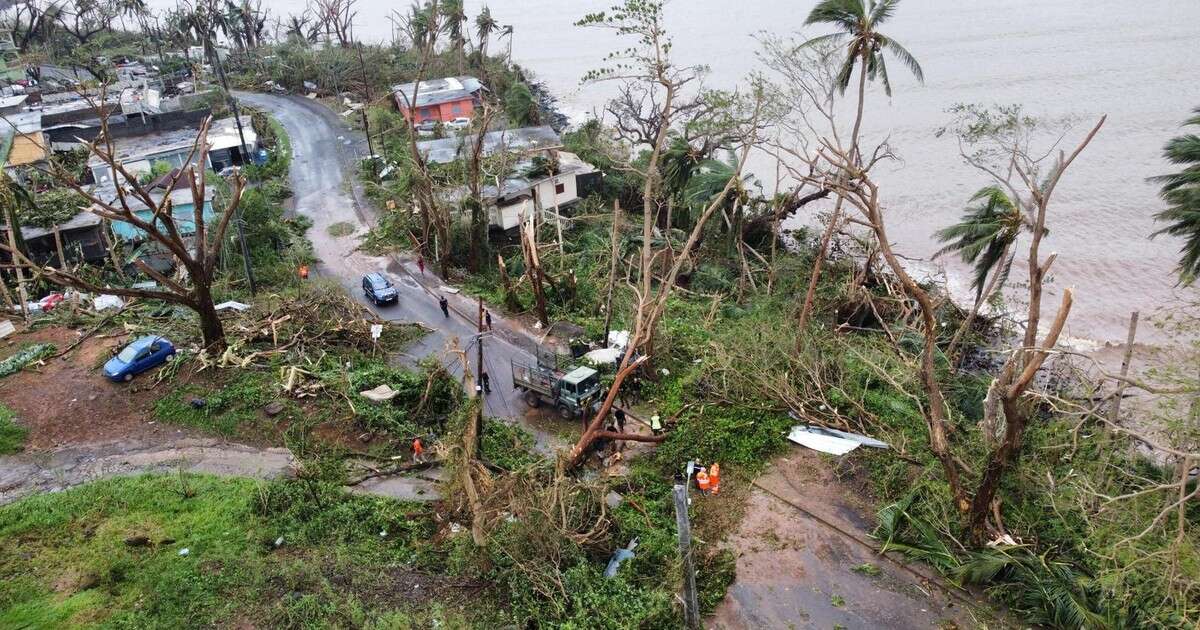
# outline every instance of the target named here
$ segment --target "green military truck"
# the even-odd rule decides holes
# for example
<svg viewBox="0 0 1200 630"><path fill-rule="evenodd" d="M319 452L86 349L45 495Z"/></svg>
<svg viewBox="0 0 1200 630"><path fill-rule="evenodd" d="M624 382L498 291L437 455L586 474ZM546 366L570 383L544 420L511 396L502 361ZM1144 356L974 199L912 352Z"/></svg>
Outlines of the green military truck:
<svg viewBox="0 0 1200 630"><path fill-rule="evenodd" d="M554 407L563 419L577 418L598 406L602 394L598 373L592 368L580 366L572 368L564 372L541 363L532 365L511 361L512 379L515 388L523 392L523 398L527 405L533 408L546 404Z"/></svg>

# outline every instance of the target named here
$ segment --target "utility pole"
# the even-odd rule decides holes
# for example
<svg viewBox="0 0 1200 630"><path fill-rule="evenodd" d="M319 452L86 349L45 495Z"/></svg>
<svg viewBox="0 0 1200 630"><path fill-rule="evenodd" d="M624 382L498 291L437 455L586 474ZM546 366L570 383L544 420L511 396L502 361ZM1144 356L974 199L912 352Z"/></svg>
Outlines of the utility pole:
<svg viewBox="0 0 1200 630"><path fill-rule="evenodd" d="M366 72L362 49L362 43L358 42L357 48L364 93L364 102L360 111L368 146L369 156L368 158L371 164L372 180L378 179L378 166L375 159L375 154L371 137L367 112L368 107L371 102L371 97L370 88Z"/></svg>
<svg viewBox="0 0 1200 630"><path fill-rule="evenodd" d="M690 547L691 543L690 520L688 509L688 486L684 484L676 483L673 488L673 493L676 515L679 551L683 562L683 597L685 626L690 630L700 630L699 608L696 587L694 566Z"/></svg>
<svg viewBox="0 0 1200 630"><path fill-rule="evenodd" d="M481 295L478 299L477 328L477 376L476 380L482 388L483 381L484 363L483 347L484 325L484 309ZM483 432L482 412L475 417L476 426L475 429L477 443L476 448L478 453L482 454L482 436ZM483 397L481 403L486 400L486 391L481 390Z"/></svg>
<svg viewBox="0 0 1200 630"><path fill-rule="evenodd" d="M212 63L222 87L226 93L229 105L233 113L240 140L239 154L244 154L246 142L236 101L229 89L219 56L206 31L205 42ZM240 203L237 209L238 215L236 219L239 243L242 255L244 269L251 295L256 295L256 284L252 269L249 250L246 243L242 208ZM205 169L205 164L199 166Z"/></svg>

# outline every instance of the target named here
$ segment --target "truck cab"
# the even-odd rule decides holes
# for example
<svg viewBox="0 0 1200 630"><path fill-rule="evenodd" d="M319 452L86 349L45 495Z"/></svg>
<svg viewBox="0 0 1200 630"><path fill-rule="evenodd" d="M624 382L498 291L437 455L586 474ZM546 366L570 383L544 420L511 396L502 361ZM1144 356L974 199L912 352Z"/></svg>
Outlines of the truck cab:
<svg viewBox="0 0 1200 630"><path fill-rule="evenodd" d="M574 369L563 376L558 385L558 395L559 401L568 405L574 410L585 410L593 404L599 398L600 384L597 371L591 368L581 366Z"/></svg>
<svg viewBox="0 0 1200 630"><path fill-rule="evenodd" d="M512 374L514 386L523 393L523 398L527 405L535 408L545 404L552 406L558 410L559 415L565 419L576 417L590 412L593 406L599 401L602 391L597 371L591 368L581 366L570 369L564 373L552 367L541 364L530 365L513 361L512 366Z"/></svg>

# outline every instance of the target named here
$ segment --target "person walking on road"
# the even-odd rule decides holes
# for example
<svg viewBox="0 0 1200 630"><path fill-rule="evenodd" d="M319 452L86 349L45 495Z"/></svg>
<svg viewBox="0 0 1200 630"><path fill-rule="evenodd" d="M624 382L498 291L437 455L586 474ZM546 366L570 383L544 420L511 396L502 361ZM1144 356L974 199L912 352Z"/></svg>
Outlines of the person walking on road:
<svg viewBox="0 0 1200 630"><path fill-rule="evenodd" d="M489 374L485 371L480 373L480 378L485 395L491 393L490 384L490 379Z"/></svg>
<svg viewBox="0 0 1200 630"><path fill-rule="evenodd" d="M425 273L425 262L423 256L419 256L417 262L418 267L420 272L423 277Z"/></svg>
<svg viewBox="0 0 1200 630"><path fill-rule="evenodd" d="M439 296L439 304L440 308L443 313L444 317L448 318L449 316L448 301L445 296Z"/></svg>
<svg viewBox="0 0 1200 630"><path fill-rule="evenodd" d="M485 327L487 331L492 331L492 317L490 311L484 309L484 319Z"/></svg>

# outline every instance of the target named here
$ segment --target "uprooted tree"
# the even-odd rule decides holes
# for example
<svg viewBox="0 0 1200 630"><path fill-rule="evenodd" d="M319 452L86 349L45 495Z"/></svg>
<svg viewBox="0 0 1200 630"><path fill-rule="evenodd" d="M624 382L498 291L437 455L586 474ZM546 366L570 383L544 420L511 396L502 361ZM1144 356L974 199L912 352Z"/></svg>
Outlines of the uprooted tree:
<svg viewBox="0 0 1200 630"><path fill-rule="evenodd" d="M59 184L74 190L93 204L87 209L105 221L125 223L141 231L147 241L166 253L179 271L174 277L159 272L140 259L133 262L136 268L160 284L160 288L109 287L90 279L78 269L37 264L18 248L2 247L12 255L16 265L28 268L35 274L58 285L92 293L162 301L180 305L194 311L198 315L204 347L218 350L225 344L225 334L214 304L212 289L227 229L237 213L246 181L239 174L230 177L231 193L226 204L209 224L205 220L206 190L207 134L212 118L204 120L188 155L187 168L179 169L168 181L165 190L172 191L182 179L190 188L194 210L192 216L186 219L176 215L168 193L156 199L140 182L136 173L131 173L118 160L103 116L101 139L86 144L89 154L99 158L112 172L115 185L111 196L79 183L74 175L52 161L50 174Z"/></svg>

